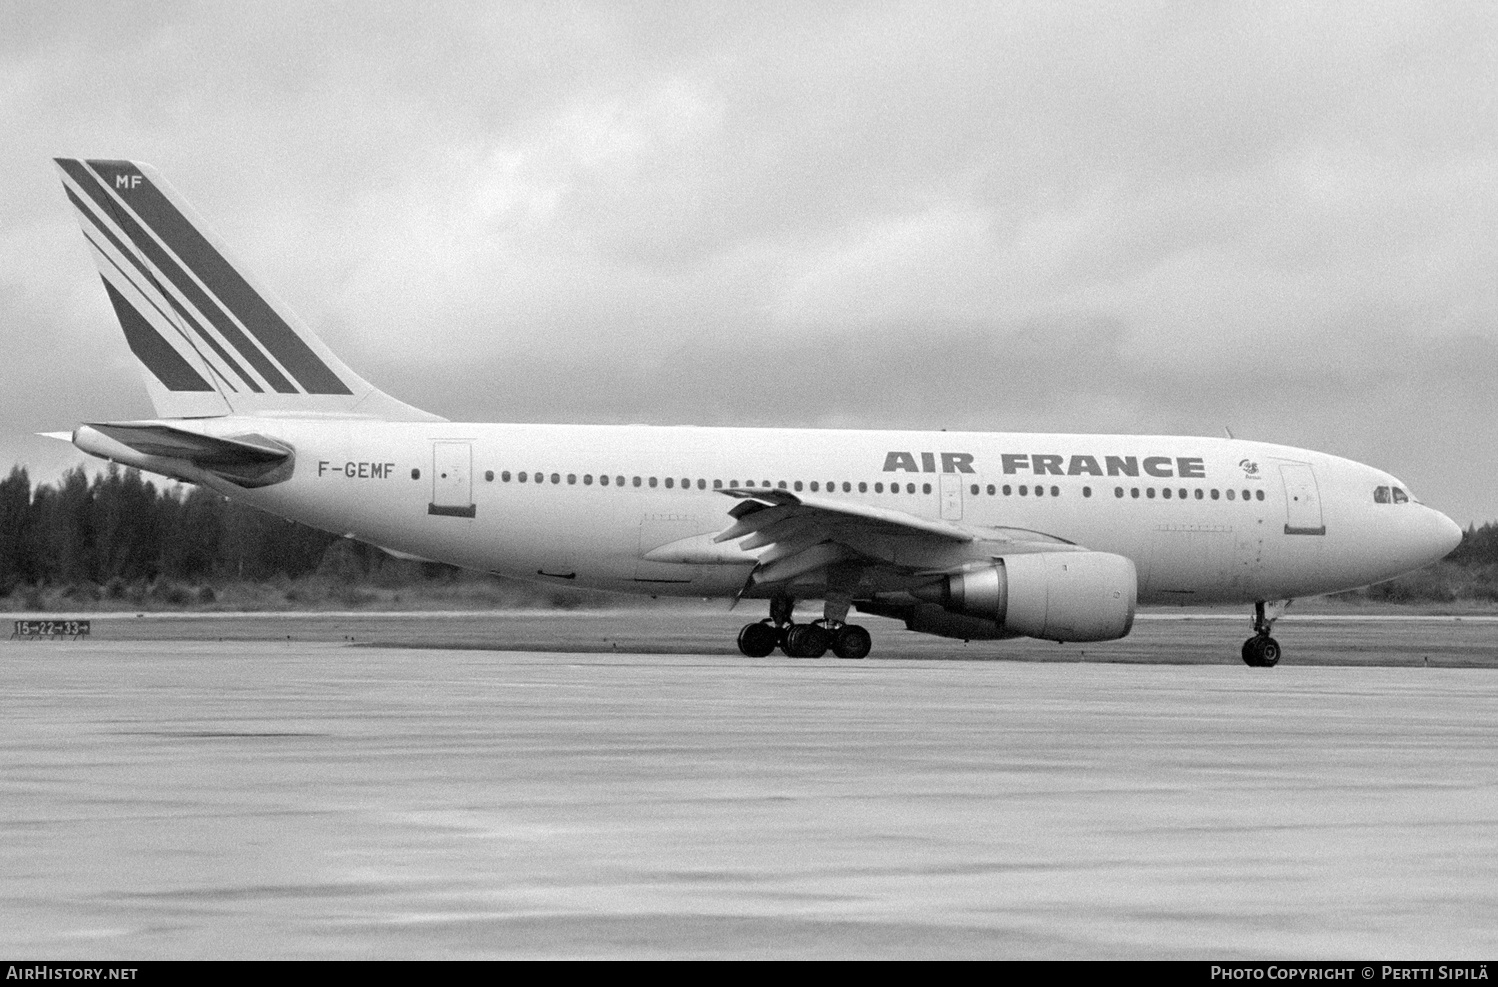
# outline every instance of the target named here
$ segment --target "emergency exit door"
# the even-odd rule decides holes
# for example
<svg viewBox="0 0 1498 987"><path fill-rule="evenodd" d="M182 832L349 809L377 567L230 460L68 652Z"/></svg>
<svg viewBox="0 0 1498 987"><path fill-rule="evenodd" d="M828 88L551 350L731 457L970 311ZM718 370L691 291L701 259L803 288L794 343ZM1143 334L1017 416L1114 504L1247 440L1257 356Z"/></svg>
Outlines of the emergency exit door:
<svg viewBox="0 0 1498 987"><path fill-rule="evenodd" d="M476 516L476 510L472 497L472 448L470 442L441 441L433 443L432 482L432 495L428 514L471 518Z"/></svg>
<svg viewBox="0 0 1498 987"><path fill-rule="evenodd" d="M946 520L958 521L962 519L963 511L962 475L954 473L942 473L940 477L941 517Z"/></svg>

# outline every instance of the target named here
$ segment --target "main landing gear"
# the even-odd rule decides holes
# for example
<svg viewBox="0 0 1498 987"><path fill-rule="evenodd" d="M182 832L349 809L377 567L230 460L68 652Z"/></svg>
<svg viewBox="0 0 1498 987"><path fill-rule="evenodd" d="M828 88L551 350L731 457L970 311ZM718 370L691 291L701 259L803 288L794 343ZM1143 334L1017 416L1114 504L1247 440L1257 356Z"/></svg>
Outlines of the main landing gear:
<svg viewBox="0 0 1498 987"><path fill-rule="evenodd" d="M1281 658L1281 647L1270 635L1273 619L1265 616L1265 601L1257 601L1255 605L1255 615L1253 624L1255 635L1244 642L1242 649L1242 660L1251 667L1274 667Z"/></svg>
<svg viewBox="0 0 1498 987"><path fill-rule="evenodd" d="M865 628L842 622L848 607L829 601L827 611L841 610L841 614L834 618L830 613L821 620L809 623L797 624L792 621L793 600L787 597L776 597L771 600L771 616L765 620L745 625L738 635L738 647L743 654L750 657L766 657L778 646L788 658L821 658L830 648L837 657L847 659L864 659L871 650L871 637Z"/></svg>

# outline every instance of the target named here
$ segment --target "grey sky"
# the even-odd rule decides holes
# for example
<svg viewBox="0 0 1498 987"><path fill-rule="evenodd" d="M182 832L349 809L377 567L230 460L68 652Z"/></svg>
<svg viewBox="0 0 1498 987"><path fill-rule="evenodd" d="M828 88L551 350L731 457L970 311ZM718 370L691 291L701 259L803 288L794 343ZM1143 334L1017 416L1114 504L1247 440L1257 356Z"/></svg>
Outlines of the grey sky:
<svg viewBox="0 0 1498 987"><path fill-rule="evenodd" d="M1498 97L1498 8L1486 3L774 4L97 4L0 1L0 333L0 462L25 461L44 474L73 459L67 447L29 436L91 420L149 416L150 407L48 160L57 154L150 160L349 363L396 396L452 418L825 425L1234 434L1331 451L1387 468L1461 523L1498 519Z"/></svg>

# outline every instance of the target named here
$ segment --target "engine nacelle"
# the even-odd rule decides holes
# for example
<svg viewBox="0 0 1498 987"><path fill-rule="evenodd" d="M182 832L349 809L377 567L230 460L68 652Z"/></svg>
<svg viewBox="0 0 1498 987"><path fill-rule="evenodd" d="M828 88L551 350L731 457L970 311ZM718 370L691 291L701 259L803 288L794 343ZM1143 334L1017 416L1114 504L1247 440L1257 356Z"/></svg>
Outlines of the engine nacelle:
<svg viewBox="0 0 1498 987"><path fill-rule="evenodd" d="M994 622L1000 636L1020 635L1062 642L1114 640L1126 636L1131 629L1137 600L1137 574L1133 562L1124 556L1099 552L1045 552L1002 557L992 566L947 576L937 582L912 591L917 598L938 604L951 613Z"/></svg>

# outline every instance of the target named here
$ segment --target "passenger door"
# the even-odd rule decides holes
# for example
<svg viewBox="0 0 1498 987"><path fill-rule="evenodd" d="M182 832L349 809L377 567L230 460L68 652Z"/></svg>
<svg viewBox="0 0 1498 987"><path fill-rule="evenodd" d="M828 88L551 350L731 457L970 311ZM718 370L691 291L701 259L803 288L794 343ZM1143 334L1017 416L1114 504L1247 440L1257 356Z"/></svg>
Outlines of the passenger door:
<svg viewBox="0 0 1498 987"><path fill-rule="evenodd" d="M1280 468L1286 499L1286 520L1284 531L1287 535L1325 536L1326 532L1319 493L1314 471L1309 464L1297 463L1281 463Z"/></svg>

